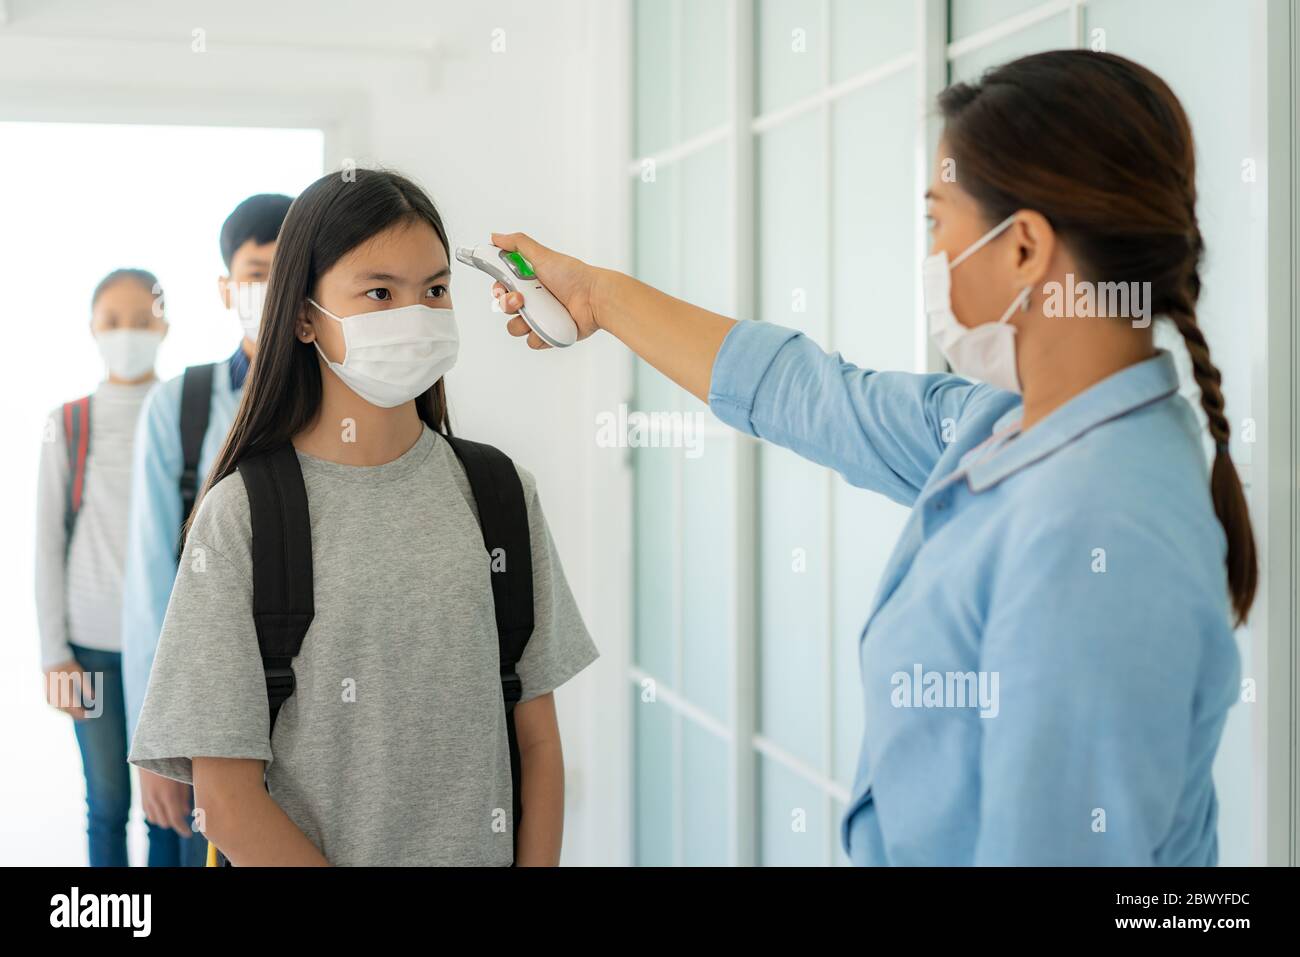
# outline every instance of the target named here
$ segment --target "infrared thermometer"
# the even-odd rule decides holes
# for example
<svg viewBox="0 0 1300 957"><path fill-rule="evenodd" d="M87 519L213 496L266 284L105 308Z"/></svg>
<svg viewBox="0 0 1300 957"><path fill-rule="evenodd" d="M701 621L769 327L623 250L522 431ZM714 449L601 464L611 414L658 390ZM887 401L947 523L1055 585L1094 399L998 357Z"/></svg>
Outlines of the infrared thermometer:
<svg viewBox="0 0 1300 957"><path fill-rule="evenodd" d="M546 344L559 348L570 346L576 341L578 332L576 324L568 312L536 276L530 263L519 253L502 250L494 245L486 244L472 247L457 247L456 259L486 273L502 284L510 292L521 292L525 301L519 313L533 332Z"/></svg>

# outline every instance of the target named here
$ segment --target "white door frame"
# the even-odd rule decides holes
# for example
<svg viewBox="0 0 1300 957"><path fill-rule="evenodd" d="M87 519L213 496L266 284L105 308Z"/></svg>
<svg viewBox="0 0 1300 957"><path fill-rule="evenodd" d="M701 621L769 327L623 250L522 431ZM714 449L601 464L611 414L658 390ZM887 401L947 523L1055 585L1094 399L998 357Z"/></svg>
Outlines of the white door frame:
<svg viewBox="0 0 1300 957"><path fill-rule="evenodd" d="M1255 484L1259 492L1252 504L1262 571L1259 594L1252 620L1256 675L1260 690L1257 706L1265 709L1255 722L1253 766L1264 770L1264 786L1257 797L1254 861L1271 866L1295 866L1300 860L1297 835L1300 828L1300 716L1296 692L1300 684L1300 631L1296 576L1300 569L1300 452L1297 429L1300 424L1300 339L1296 334L1300 316L1300 124L1300 11L1292 0L1268 0L1262 11L1263 43L1266 55L1267 205L1267 309L1254 338L1252 361L1253 407L1265 411L1253 451Z"/></svg>
<svg viewBox="0 0 1300 957"><path fill-rule="evenodd" d="M324 141L323 168L337 168L344 160L366 154L369 144L369 111L364 98L354 93L323 93L304 96L270 94L251 99L242 92L226 93L214 88L197 93L191 89L176 93L160 89L99 89L92 104L79 90L53 85L0 92L0 121L225 127L254 127L322 130Z"/></svg>

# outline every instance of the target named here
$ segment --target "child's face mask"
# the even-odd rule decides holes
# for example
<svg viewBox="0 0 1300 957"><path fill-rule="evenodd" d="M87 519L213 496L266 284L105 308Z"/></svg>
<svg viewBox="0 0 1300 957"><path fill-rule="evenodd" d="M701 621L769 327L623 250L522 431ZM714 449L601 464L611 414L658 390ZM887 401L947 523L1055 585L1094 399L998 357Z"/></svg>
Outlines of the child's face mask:
<svg viewBox="0 0 1300 957"><path fill-rule="evenodd" d="M113 329L96 334L95 339L97 347L110 373L121 379L128 381L138 379L153 370L157 352L163 338L162 332L143 329Z"/></svg>
<svg viewBox="0 0 1300 957"><path fill-rule="evenodd" d="M234 307L238 315L246 338L253 343L257 342L266 290L266 282L240 282L235 284Z"/></svg>
<svg viewBox="0 0 1300 957"><path fill-rule="evenodd" d="M459 344L458 329L452 308L436 309L420 304L341 317L334 315L309 297L309 302L325 315L341 323L345 342L345 354L342 362L331 362L315 341L316 348L330 369L353 391L368 402L382 408L393 408L413 399L428 390L455 365Z"/></svg>

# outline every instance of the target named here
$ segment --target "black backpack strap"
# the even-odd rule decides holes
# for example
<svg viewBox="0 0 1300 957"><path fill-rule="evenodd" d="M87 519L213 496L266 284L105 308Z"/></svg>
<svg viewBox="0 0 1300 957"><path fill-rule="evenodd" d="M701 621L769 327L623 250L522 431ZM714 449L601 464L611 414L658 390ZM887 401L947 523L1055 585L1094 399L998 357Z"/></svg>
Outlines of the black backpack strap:
<svg viewBox="0 0 1300 957"><path fill-rule="evenodd" d="M271 732L281 707L296 689L291 660L298 655L305 635L314 617L314 590L310 517L305 487L297 455L291 443L277 450L245 458L237 465L248 495L252 531L253 615L266 677Z"/></svg>
<svg viewBox="0 0 1300 957"><path fill-rule="evenodd" d="M180 429L183 463L179 486L182 502L181 520L183 525L193 510L199 486L199 463L202 446L208 428L215 363L188 367L183 374L180 413Z"/></svg>
<svg viewBox="0 0 1300 957"><path fill-rule="evenodd" d="M65 554L70 548L74 527L84 499L85 479L90 437L90 395L63 405L62 411L68 466L68 480L65 498L64 524L65 532Z"/></svg>
<svg viewBox="0 0 1300 957"><path fill-rule="evenodd" d="M514 833L516 844L522 815L520 759L513 709L521 697L522 689L517 666L534 628L533 581L528 511L521 482L513 462L503 453L491 446L448 436L447 440L464 467L476 505L485 545L492 568L491 578L499 645L501 678L505 705L512 780Z"/></svg>
<svg viewBox="0 0 1300 957"><path fill-rule="evenodd" d="M277 450L244 458L237 467L244 482L250 508L253 578L253 614L266 681L270 722L268 734L272 734L281 707L295 691L296 683L292 667L314 615L314 586L309 507L299 461L291 443ZM230 861L211 844L209 862L216 866L230 866Z"/></svg>

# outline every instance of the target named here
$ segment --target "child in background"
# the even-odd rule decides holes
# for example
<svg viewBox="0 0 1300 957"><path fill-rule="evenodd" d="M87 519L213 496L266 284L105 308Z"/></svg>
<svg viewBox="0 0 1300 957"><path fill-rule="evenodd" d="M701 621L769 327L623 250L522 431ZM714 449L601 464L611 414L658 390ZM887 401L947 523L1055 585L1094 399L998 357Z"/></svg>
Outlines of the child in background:
<svg viewBox="0 0 1300 957"><path fill-rule="evenodd" d="M177 546L191 501L224 440L242 394L248 370L257 348L262 288L269 274L278 234L292 199L280 194L258 194L243 200L225 220L220 233L220 250L227 272L216 281L224 308L238 315L243 337L231 356L222 362L190 367L184 374L161 384L148 399L138 425L127 539L127 558L121 620L124 689L129 735L134 732L177 568ZM206 858L207 843L190 829L192 790L185 785L142 770L140 776L141 798L148 826L150 866L201 866Z"/></svg>
<svg viewBox="0 0 1300 957"><path fill-rule="evenodd" d="M89 856L90 866L127 866L126 832L131 799L121 661L120 611L126 544L126 525L135 425L147 394L155 383L155 356L167 330L159 284L153 274L141 269L118 269L102 279L92 295L90 330L107 368L107 376L91 395L53 410L45 432L38 482L35 578L41 657L48 703L70 715L83 762L87 792Z"/></svg>

